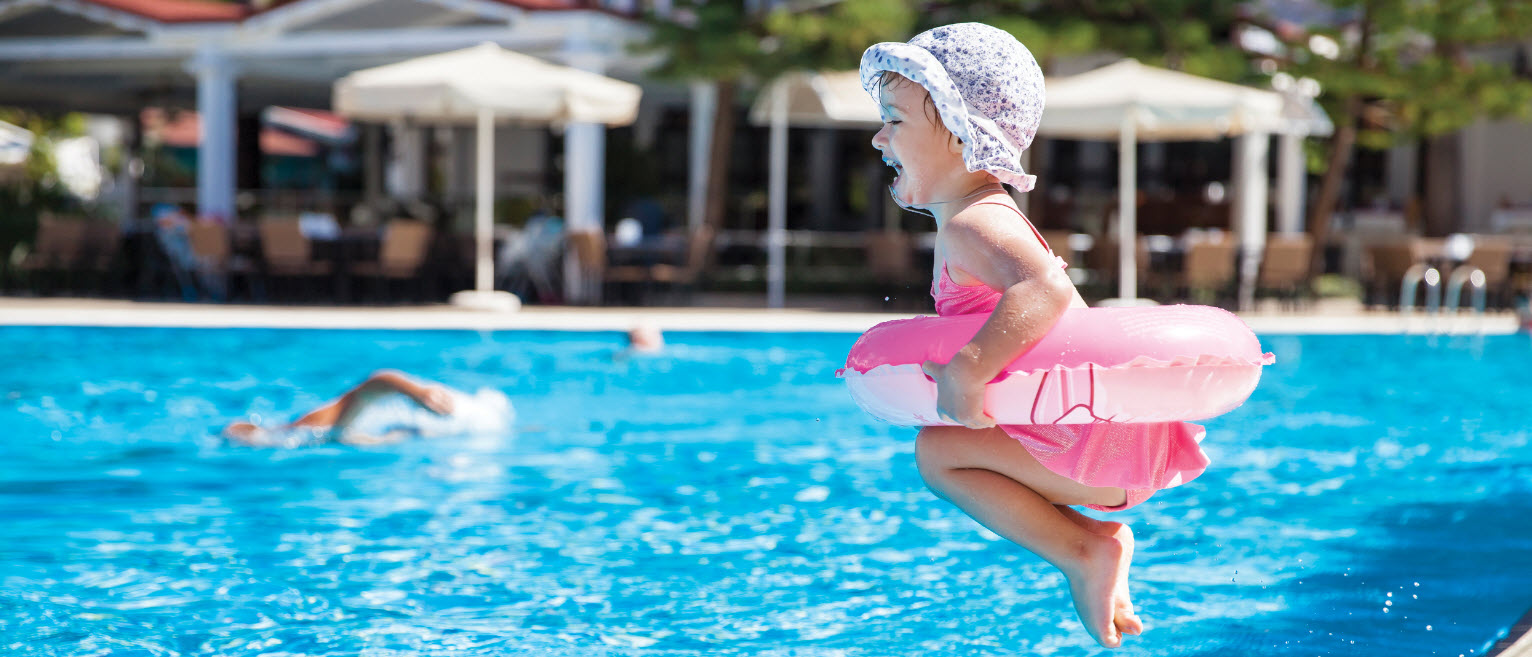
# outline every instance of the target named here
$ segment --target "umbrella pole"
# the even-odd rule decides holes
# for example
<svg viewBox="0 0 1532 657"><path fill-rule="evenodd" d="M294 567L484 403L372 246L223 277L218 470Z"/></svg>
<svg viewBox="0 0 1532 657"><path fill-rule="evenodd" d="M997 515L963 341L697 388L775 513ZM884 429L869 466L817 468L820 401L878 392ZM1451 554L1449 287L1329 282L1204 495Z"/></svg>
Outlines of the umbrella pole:
<svg viewBox="0 0 1532 657"><path fill-rule="evenodd" d="M775 88L772 107L769 151L769 198L767 244L768 308L782 308L785 300L785 247L786 243L785 218L787 175L787 92L785 84Z"/></svg>
<svg viewBox="0 0 1532 657"><path fill-rule="evenodd" d="M475 274L475 290L483 295L493 290L492 230L493 215L494 120L492 111L488 108L482 108L478 112L476 134L476 157L475 246L476 259Z"/></svg>
<svg viewBox="0 0 1532 657"><path fill-rule="evenodd" d="M1136 109L1131 107L1124 117L1119 136L1119 205L1118 228L1119 268L1119 300L1130 304L1137 298L1136 263L1137 248L1136 233Z"/></svg>
<svg viewBox="0 0 1532 657"><path fill-rule="evenodd" d="M476 139L475 260L475 289L454 293L449 301L454 305L475 310L500 311L514 311L521 307L520 299L508 292L494 291L493 250L493 230L494 114L489 108L480 108L477 116Z"/></svg>

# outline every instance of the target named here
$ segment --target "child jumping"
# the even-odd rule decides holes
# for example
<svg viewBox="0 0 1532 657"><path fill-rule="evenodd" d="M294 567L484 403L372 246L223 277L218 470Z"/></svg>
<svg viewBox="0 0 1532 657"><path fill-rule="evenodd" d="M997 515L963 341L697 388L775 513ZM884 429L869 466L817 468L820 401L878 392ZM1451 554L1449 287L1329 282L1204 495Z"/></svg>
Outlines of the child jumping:
<svg viewBox="0 0 1532 657"><path fill-rule="evenodd" d="M1145 500L1156 491L1194 479L1209 463L1199 444L1203 427L1186 423L997 426L983 410L984 386L1049 331L1066 309L1086 307L1056 256L1016 206L1003 185L1029 192L1036 180L1020 166L1020 154L1033 141L1044 106L1044 76L1030 52L1008 33L983 24L966 23L934 28L905 43L880 43L866 50L860 65L861 84L880 104L884 124L871 142L897 174L889 191L901 207L933 216L937 228L932 292L939 315L986 313L990 317L973 339L947 364L926 362L923 369L936 381L941 418L962 426L924 427L916 439L916 458L921 475L932 490L998 534L1039 555L1066 575L1077 613L1088 633L1104 647L1120 646L1123 634L1139 635L1144 629L1129 597L1128 573L1134 538L1126 524L1094 520L1071 508L1072 504L1102 511L1121 511Z"/></svg>

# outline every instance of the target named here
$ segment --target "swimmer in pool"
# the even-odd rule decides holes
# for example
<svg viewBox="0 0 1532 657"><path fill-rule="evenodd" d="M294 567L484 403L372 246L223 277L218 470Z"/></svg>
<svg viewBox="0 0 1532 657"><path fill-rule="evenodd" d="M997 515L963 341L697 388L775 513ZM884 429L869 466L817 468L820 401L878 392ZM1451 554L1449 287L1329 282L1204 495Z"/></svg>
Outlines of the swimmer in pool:
<svg viewBox="0 0 1532 657"><path fill-rule="evenodd" d="M645 353L650 354L660 352L664 347L664 341L663 334L657 326L647 321L640 321L632 326L627 333L628 350L635 353Z"/></svg>
<svg viewBox="0 0 1532 657"><path fill-rule="evenodd" d="M470 395L433 382L416 379L398 371L380 370L335 399L282 426L270 428L243 421L231 422L223 431L224 437L247 445L263 447L292 447L333 442L354 445L373 445L393 443L412 437L428 437L461 434L504 433L514 419L514 409L503 393L485 387Z"/></svg>

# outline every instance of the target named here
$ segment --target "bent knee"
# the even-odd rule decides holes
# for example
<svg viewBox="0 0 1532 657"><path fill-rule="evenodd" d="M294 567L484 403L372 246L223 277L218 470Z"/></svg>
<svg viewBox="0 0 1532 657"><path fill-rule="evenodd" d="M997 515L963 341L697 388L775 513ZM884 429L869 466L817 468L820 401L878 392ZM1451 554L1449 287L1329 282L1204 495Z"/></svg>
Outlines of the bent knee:
<svg viewBox="0 0 1532 657"><path fill-rule="evenodd" d="M975 466L966 455L972 443L982 432L962 427L933 426L922 428L916 438L915 447L916 462L919 472L928 485L934 487L948 471Z"/></svg>

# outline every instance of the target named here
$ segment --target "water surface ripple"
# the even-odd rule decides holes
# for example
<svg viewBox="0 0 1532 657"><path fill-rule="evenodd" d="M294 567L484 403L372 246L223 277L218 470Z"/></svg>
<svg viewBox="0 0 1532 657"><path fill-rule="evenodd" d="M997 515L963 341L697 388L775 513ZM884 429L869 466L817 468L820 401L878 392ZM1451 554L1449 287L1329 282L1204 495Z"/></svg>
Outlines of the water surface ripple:
<svg viewBox="0 0 1532 657"><path fill-rule="evenodd" d="M661 356L622 358L619 335L606 333L105 329L7 327L0 337L0 652L19 655L1074 655L1099 653L1074 619L1062 577L1038 559L983 529L924 490L912 461L913 430L882 425L860 413L833 375L854 335L675 333ZM1134 596L1151 630L1117 655L1455 655L1476 653L1532 605L1532 449L1523 416L1532 392L1528 338L1262 337L1278 358L1249 404L1208 424L1212 467L1200 479L1116 516L1137 530ZM223 443L215 431L231 418L288 418L381 367L399 368L461 388L496 387L511 395L521 417L508 435L449 438L376 448L249 449Z"/></svg>

